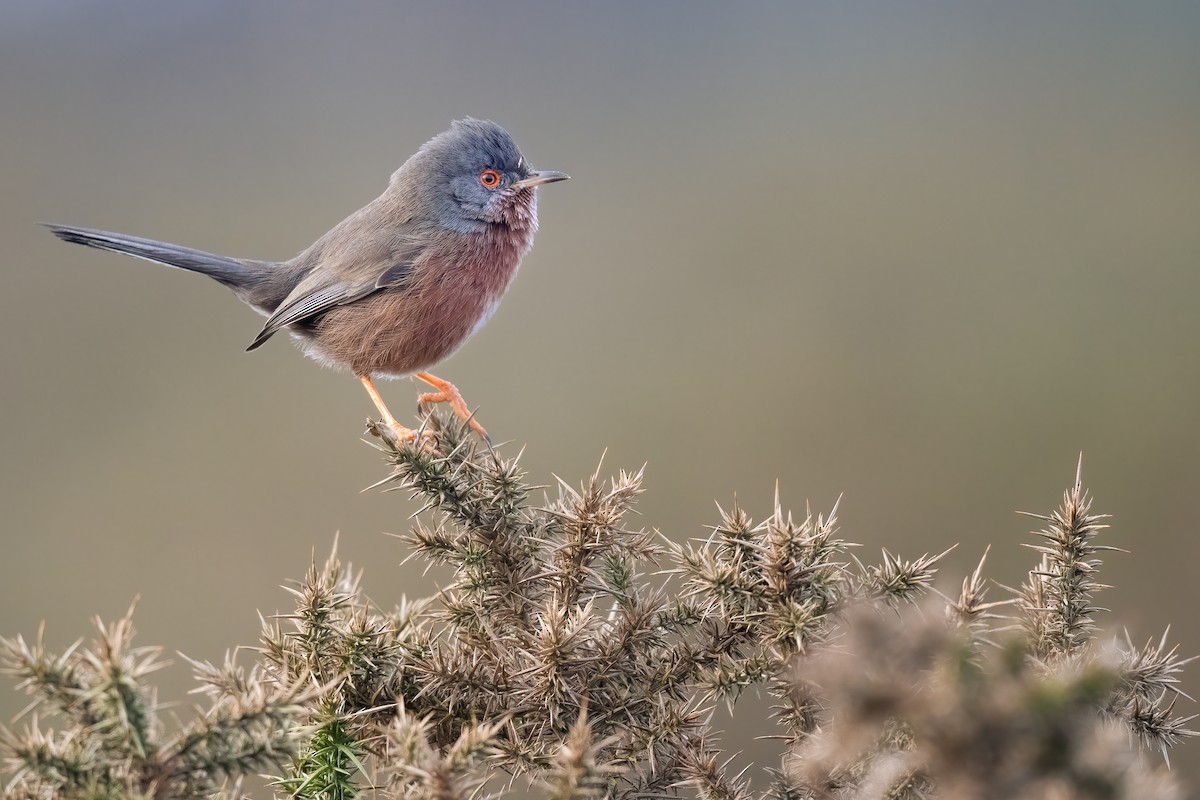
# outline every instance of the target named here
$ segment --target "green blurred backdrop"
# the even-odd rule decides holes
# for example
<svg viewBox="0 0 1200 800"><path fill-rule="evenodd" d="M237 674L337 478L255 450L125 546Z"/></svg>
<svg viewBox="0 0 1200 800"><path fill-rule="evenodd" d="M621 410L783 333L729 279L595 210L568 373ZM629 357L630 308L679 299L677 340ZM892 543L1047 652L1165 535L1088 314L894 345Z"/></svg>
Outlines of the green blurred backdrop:
<svg viewBox="0 0 1200 800"><path fill-rule="evenodd" d="M328 550L336 531L378 604L430 592L446 576L399 565L411 504L402 494L358 493L385 473L376 453L358 441L371 404L353 379L317 368L283 340L243 354L261 320L212 281L60 243L32 223L43 220L111 228L235 255L284 259L380 191L390 173L421 143L461 115L494 118L509 128L535 166L570 171L574 181L542 191L540 238L495 320L439 373L458 383L495 438L529 445L525 462L537 483L583 478L608 448L605 469L649 467L642 522L680 538L700 535L734 493L759 518L768 511L776 478L787 505L827 510L841 492L844 536L911 555L961 542L942 573L957 580L992 543L992 576L1015 585L1033 562L1021 510L1049 511L1072 476L1078 451L1099 510L1115 514L1109 542L1133 551L1107 560L1103 601L1137 640L1158 635L1169 621L1187 653L1199 653L1195 494L1200 480L1200 269L1200 3L1179 3L461 4L6 1L0 4L0 345L3 531L0 541L0 632L32 634L42 618L57 646L87 631L89 615L117 616L138 593L140 639L209 660L256 637L257 615L288 605L278 586ZM417 387L402 381L383 388L395 409L412 409ZM183 699L185 668L164 675L165 699ZM6 719L24 702L4 687L0 707ZM730 746L758 752L735 725ZM1195 775L1196 748L1175 759Z"/></svg>

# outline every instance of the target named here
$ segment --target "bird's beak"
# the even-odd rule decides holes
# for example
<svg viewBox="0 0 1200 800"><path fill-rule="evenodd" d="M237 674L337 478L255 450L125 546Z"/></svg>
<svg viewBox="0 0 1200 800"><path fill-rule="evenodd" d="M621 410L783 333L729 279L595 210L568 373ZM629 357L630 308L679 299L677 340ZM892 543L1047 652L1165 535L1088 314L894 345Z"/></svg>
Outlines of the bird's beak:
<svg viewBox="0 0 1200 800"><path fill-rule="evenodd" d="M511 188L516 189L522 189L535 187L543 184L567 180L570 176L562 172L550 170L537 170L532 172L529 176L511 184Z"/></svg>

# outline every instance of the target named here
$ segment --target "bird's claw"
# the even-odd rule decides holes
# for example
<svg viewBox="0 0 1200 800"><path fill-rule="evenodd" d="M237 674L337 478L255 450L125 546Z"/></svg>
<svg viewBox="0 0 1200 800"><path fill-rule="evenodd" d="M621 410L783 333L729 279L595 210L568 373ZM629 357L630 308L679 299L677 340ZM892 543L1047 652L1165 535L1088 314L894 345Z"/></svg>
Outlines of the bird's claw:
<svg viewBox="0 0 1200 800"><path fill-rule="evenodd" d="M447 388L437 392L425 393L418 396L418 414L424 415L430 413L434 404L445 403L449 405L459 419L466 423L491 449L492 445L490 437L482 425L476 420L459 392L451 385L447 384Z"/></svg>
<svg viewBox="0 0 1200 800"><path fill-rule="evenodd" d="M393 420L381 420L367 419L367 431L372 435L382 439L397 448L414 443L420 438L422 448L433 450L435 438L431 431L423 429L410 429Z"/></svg>

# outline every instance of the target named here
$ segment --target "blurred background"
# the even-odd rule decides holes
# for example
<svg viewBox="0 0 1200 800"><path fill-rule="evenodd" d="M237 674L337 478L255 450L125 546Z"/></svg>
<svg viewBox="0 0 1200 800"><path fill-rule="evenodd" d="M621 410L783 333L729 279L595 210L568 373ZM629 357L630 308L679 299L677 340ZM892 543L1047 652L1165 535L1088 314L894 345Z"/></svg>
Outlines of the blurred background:
<svg viewBox="0 0 1200 800"><path fill-rule="evenodd" d="M1106 559L1106 622L1141 641L1171 629L1185 652L1198 654L1196 496L1200 481L1200 4L1178 3L563 4L136 2L5 0L0 5L0 442L0 633L33 635L43 618L55 647L88 632L90 615L118 616L138 594L140 640L209 660L257 637L257 615L289 606L280 586L327 553L336 534L377 604L430 593L446 575L399 564L413 506L402 493L359 492L387 473L376 452L359 441L371 403L353 378L318 368L283 338L244 354L262 320L208 279L58 242L34 222L64 222L145 235L231 255L286 259L382 190L391 172L424 141L466 114L505 124L535 166L569 171L574 180L542 190L539 239L495 319L438 373L457 383L495 439L528 446L524 462L536 483L585 478L607 448L605 471L649 465L641 520L678 539L701 536L734 494L757 519L768 513L777 478L785 506L826 511L842 493L842 533L875 559L881 545L910 556L960 543L942 570L952 586L991 543L990 575L1014 586L1034 563L1022 510L1049 512L1073 477L1078 452L1098 510L1115 515L1107 542L1131 550ZM406 381L382 387L392 407L410 413L418 387ZM162 675L163 699L184 700L189 674L180 665ZM1185 746L1175 760L1196 781L1196 746ZM8 719L25 701L3 687L0 714ZM730 747L757 752L737 726ZM1200 692L1200 667L1184 686Z"/></svg>

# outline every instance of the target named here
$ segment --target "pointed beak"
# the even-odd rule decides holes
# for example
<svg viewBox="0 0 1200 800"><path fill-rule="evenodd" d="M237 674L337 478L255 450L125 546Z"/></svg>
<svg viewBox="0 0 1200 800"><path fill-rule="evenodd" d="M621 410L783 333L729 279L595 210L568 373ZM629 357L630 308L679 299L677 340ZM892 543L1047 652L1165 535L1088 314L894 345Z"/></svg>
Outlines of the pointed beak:
<svg viewBox="0 0 1200 800"><path fill-rule="evenodd" d="M570 176L562 172L550 170L537 170L532 172L529 176L511 184L511 188L516 189L522 189L535 187L543 184L561 181L568 180Z"/></svg>

